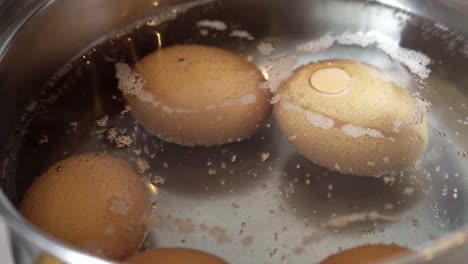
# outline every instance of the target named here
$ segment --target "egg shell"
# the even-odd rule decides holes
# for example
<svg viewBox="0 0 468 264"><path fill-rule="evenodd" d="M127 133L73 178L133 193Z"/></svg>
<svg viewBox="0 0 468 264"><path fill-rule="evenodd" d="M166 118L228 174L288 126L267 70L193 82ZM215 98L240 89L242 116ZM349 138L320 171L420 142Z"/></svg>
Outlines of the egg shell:
<svg viewBox="0 0 468 264"><path fill-rule="evenodd" d="M134 70L142 75L145 81L144 87L153 97L155 101L149 102L135 96L126 96L135 117L145 128L161 138L181 145L192 146L211 146L234 142L250 137L256 131L258 127L271 113L270 94L266 91L259 88L260 82L264 81L262 74L255 65L232 53L218 48L196 45L184 45L161 49L145 57L135 65Z"/></svg>
<svg viewBox="0 0 468 264"><path fill-rule="evenodd" d="M331 256L324 260L319 264L347 264L351 263L360 264L369 264L397 257L401 257L403 255L407 255L413 253L413 252L406 248L401 247L396 245L367 245L349 249Z"/></svg>
<svg viewBox="0 0 468 264"><path fill-rule="evenodd" d="M414 124L409 124L418 112L414 98L403 88L399 86L380 71L366 64L344 60L334 60L309 64L296 70L289 80L283 84L279 92L280 100L275 106L274 111L282 133L299 152L312 161L330 170L348 174L364 176L378 176L386 173L399 172L409 166L423 154L427 146L428 136L425 118ZM314 89L310 84L310 79L314 72L329 67L335 67L343 70L351 77L348 88L337 94L327 94ZM409 125L396 126L397 123Z"/></svg>
<svg viewBox="0 0 468 264"><path fill-rule="evenodd" d="M139 176L126 161L107 154L96 154L92 153L75 156L59 162L49 168L43 175L36 179L23 198L20 209L23 216L40 229L52 236L65 243L95 255L111 259L122 259L134 253L139 247L146 234L149 209L149 204L146 190Z"/></svg>
<svg viewBox="0 0 468 264"><path fill-rule="evenodd" d="M144 252L133 256L127 259L125 263L132 264L151 264L155 263L174 264L184 264L188 263L195 264L227 264L225 261L213 255L200 251L191 249L175 248L166 248L164 249L157 249Z"/></svg>

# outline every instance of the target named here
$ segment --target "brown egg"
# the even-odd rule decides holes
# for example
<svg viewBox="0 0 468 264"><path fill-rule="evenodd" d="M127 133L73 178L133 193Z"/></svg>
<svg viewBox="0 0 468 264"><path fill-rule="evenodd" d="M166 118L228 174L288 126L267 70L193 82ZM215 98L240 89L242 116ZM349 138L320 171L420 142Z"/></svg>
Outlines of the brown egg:
<svg viewBox="0 0 468 264"><path fill-rule="evenodd" d="M93 254L112 259L122 259L134 253L139 247L146 233L149 208L146 190L139 176L126 161L107 154L85 154L72 157L57 163L36 180L27 191L21 205L21 213L36 226L52 236L68 244Z"/></svg>
<svg viewBox="0 0 468 264"><path fill-rule="evenodd" d="M39 256L35 263L38 264L66 264L58 259L47 254L43 254Z"/></svg>
<svg viewBox="0 0 468 264"><path fill-rule="evenodd" d="M236 55L218 48L195 45L185 45L172 47L159 50L147 56L137 63L134 69L144 80L142 87L136 87L125 73L125 69L116 65L119 87L123 92L131 107L135 117L146 129L163 139L179 144L189 146L211 146L234 142L250 137L270 114L271 110L268 93L258 88L260 82L265 80L256 66Z"/></svg>
<svg viewBox="0 0 468 264"><path fill-rule="evenodd" d="M168 248L164 249L157 249L141 253L133 256L127 259L125 263L134 264L152 264L156 263L173 264L184 264L188 263L193 264L226 264L226 262L219 258L215 256L201 251L189 249L175 248Z"/></svg>
<svg viewBox="0 0 468 264"><path fill-rule="evenodd" d="M423 154L426 148L428 137L422 101L417 101L404 89L389 79L380 71L368 65L353 61L335 60L309 64L295 71L288 81L283 84L279 92L280 100L275 106L275 114L283 134L298 151L312 161L331 170L343 173L365 176L376 176L391 172L399 172L409 166Z"/></svg>
<svg viewBox="0 0 468 264"><path fill-rule="evenodd" d="M319 264L374 264L375 262L382 261L397 257L404 255L414 253L408 249L394 245L366 245L346 250L340 253L330 256Z"/></svg>

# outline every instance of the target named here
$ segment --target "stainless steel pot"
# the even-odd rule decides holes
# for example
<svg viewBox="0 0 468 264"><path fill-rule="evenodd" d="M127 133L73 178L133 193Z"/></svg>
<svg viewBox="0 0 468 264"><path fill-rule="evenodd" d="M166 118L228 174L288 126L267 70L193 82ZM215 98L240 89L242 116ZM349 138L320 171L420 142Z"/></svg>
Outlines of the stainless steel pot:
<svg viewBox="0 0 468 264"><path fill-rule="evenodd" d="M29 100L37 94L41 83L45 83L55 71L86 48L109 34L145 18L154 16L171 6L185 1L162 0L157 2L150 0L91 0L73 1L51 0L21 0L16 1L0 0L0 112L2 119L2 125L0 129L0 146L7 148L8 137L12 134ZM292 35L322 29L314 23L318 21L340 31L348 26L356 30L366 30L369 25L381 23L383 29L392 26L390 21L379 21L378 13L361 8L365 5L383 4L426 19L455 31L468 39L468 2L461 0L412 0L342 1L311 1L303 0L293 1L269 0L255 1L244 0L234 1L227 0L220 3L234 7L241 7L245 10L262 10L263 20L266 27L261 30L272 33L290 26ZM13 204L18 202L15 188L18 183L24 180L23 174L13 176L6 171L9 160L4 158L0 180L3 191L0 195L0 212L11 231L11 241L17 263L34 263L38 256L45 253L52 255L68 263L109 263L68 248L49 238L26 222L18 213ZM395 260L395 263L464 263L468 257L468 230L464 227L468 221L468 216L463 210L454 208L462 223L438 240L421 244L421 257L415 257L411 259ZM466 86L457 98L444 96L444 103L466 102L467 92ZM459 68L455 74L460 82L467 81L461 72L467 68ZM466 169L461 176L465 182L468 176L466 164L459 167ZM402 31L395 31L395 36L403 35ZM284 14L286 10L293 10L289 16ZM275 16L279 11L284 16ZM442 120L444 116L439 116L437 120ZM466 130L463 140L467 140ZM404 233L404 228L397 231ZM219 208L220 213L226 212ZM465 158L461 163L467 163Z"/></svg>

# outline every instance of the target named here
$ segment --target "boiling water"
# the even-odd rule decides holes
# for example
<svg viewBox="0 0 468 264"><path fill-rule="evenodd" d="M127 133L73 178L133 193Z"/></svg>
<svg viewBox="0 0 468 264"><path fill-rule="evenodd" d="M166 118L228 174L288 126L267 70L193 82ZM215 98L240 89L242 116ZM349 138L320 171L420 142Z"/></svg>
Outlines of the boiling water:
<svg viewBox="0 0 468 264"><path fill-rule="evenodd" d="M317 1L306 10L294 10L295 17L290 16L289 8L273 1L271 10L233 4L206 4L188 9L175 8L135 25L132 30L117 33L80 55L71 63L58 71L28 108L16 134L11 137L11 148L5 168L8 175L18 175L27 179L16 183L7 182L10 198L18 203L29 184L52 164L67 157L86 152L106 151L125 158L159 190L153 209L150 233L142 247L186 247L200 249L217 255L232 263L314 263L339 250L367 243L394 243L416 249L428 242L465 226L468 215L465 199L467 192L468 108L467 104L468 90L463 88L468 76L459 73L468 65L468 46L463 37L441 25L378 4L366 5L350 2L336 6L333 1ZM382 70L417 97L432 103L427 114L430 140L426 153L412 168L399 175L389 175L378 178L362 178L329 172L297 154L281 135L273 117L251 138L242 142L209 148L188 148L165 142L146 132L142 126L136 123L118 88L114 64L121 61L131 65L154 50L178 44L195 44L221 47L234 52L257 64L270 79L265 85L272 90L296 68L305 63L327 59L352 59L370 64ZM358 19L366 16L366 22Z"/></svg>

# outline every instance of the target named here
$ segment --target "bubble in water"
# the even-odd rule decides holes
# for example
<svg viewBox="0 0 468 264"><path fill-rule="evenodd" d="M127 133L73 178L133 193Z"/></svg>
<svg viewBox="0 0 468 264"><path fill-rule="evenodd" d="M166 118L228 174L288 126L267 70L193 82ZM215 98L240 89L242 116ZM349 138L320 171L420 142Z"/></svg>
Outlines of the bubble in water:
<svg viewBox="0 0 468 264"><path fill-rule="evenodd" d="M48 136L47 134L43 134L43 136L42 134L38 141L38 144L41 145L45 144L49 142Z"/></svg>
<svg viewBox="0 0 468 264"><path fill-rule="evenodd" d="M277 254L278 253L278 249L276 248L274 248L272 252L271 251L269 255L270 257L271 258Z"/></svg>
<svg viewBox="0 0 468 264"><path fill-rule="evenodd" d="M261 161L264 162L269 158L270 154L268 153L261 153Z"/></svg>
<svg viewBox="0 0 468 264"><path fill-rule="evenodd" d="M442 196L446 196L448 191L448 189L447 185L444 185L442 192Z"/></svg>
<svg viewBox="0 0 468 264"><path fill-rule="evenodd" d="M374 44L381 50L393 59L398 60L401 64L406 66L411 72L419 77L419 78L424 79L428 77L431 71L428 67L431 62L432 62L430 58L424 54L418 51L408 49L401 47L389 37L377 31L370 31L368 32L357 32L353 33L347 32L336 36L328 34L316 40L314 40L301 44L296 47L297 51L312 53L317 53L326 50L331 47L336 43L342 45L354 45L364 47Z"/></svg>
<svg viewBox="0 0 468 264"><path fill-rule="evenodd" d="M151 177L151 183L157 186L158 185L164 185L166 180L165 179L165 178L158 175L155 175Z"/></svg>
<svg viewBox="0 0 468 264"><path fill-rule="evenodd" d="M390 203L388 203L384 205L384 209L387 210L393 210L394 208L394 204Z"/></svg>
<svg viewBox="0 0 468 264"><path fill-rule="evenodd" d="M119 148L130 147L132 146L134 142L133 138L129 135L118 135L115 139L116 147Z"/></svg>
<svg viewBox="0 0 468 264"><path fill-rule="evenodd" d="M438 152L443 152L447 149L443 146L439 146L434 149Z"/></svg>
<svg viewBox="0 0 468 264"><path fill-rule="evenodd" d="M384 138L382 132L374 129L366 128L348 124L341 126L341 129L344 134L349 136L353 138L359 138L365 136L367 136L375 138Z"/></svg>
<svg viewBox="0 0 468 264"><path fill-rule="evenodd" d="M140 158L138 158L136 162L137 170L140 173L144 173L150 169L149 163L144 159Z"/></svg>
<svg viewBox="0 0 468 264"><path fill-rule="evenodd" d="M203 27L215 30L222 31L226 30L227 29L227 25L223 21L217 20L201 20L197 22L197 26L199 27Z"/></svg>
<svg viewBox="0 0 468 264"><path fill-rule="evenodd" d="M406 187L403 191L404 195L409 196L413 196L415 192L415 188L413 187Z"/></svg>
<svg viewBox="0 0 468 264"><path fill-rule="evenodd" d="M254 38L248 31L242 30L234 30L230 32L229 36L233 37L242 38L249 40L253 40Z"/></svg>
<svg viewBox="0 0 468 264"><path fill-rule="evenodd" d="M106 126L109 119L108 115L104 116L103 118L96 120L96 125L100 127L104 127Z"/></svg>
<svg viewBox="0 0 468 264"><path fill-rule="evenodd" d="M266 42L261 42L257 45L257 49L261 55L265 56L269 55L275 51L275 49L272 43Z"/></svg>
<svg viewBox="0 0 468 264"><path fill-rule="evenodd" d="M234 162L232 163L236 162L237 158L237 155L232 155L231 158L231 162Z"/></svg>
<svg viewBox="0 0 468 264"><path fill-rule="evenodd" d="M79 123L75 121L76 122L73 122L69 123L70 127L71 127L73 132L76 132L79 125Z"/></svg>
<svg viewBox="0 0 468 264"><path fill-rule="evenodd" d="M440 216L440 210L438 204L439 203L433 203L432 207L434 214L435 218L439 218Z"/></svg>

